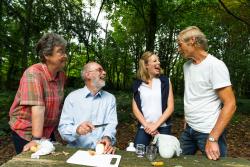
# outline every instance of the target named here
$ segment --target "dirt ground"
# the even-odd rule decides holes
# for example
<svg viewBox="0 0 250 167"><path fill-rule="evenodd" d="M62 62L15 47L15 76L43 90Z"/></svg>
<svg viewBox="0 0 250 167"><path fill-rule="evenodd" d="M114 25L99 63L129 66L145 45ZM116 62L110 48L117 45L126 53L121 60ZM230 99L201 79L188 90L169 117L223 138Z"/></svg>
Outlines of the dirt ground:
<svg viewBox="0 0 250 167"><path fill-rule="evenodd" d="M241 157L246 158L250 160L250 125L250 117L246 115L241 115L236 118L238 119L233 121L228 127L227 139L228 147L228 156L233 157ZM119 124L117 130L118 128L117 135L117 142L116 147L117 147L122 150L126 148L128 144L128 142L133 141L136 129L136 125L132 123L133 124L124 123L126 124ZM0 137L0 165L12 158L15 154L14 147L11 140L10 136ZM179 137L181 132L182 132L183 123L181 118L173 118L173 127L172 131L174 136Z"/></svg>

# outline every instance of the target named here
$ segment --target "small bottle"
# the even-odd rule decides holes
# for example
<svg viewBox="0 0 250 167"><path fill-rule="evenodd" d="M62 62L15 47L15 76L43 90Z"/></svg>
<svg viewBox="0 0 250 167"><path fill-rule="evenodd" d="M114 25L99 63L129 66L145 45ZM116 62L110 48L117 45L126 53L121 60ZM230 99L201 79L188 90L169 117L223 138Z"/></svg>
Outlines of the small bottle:
<svg viewBox="0 0 250 167"><path fill-rule="evenodd" d="M134 143L132 142L130 142L128 148L127 146L126 151L135 152L136 150L134 146Z"/></svg>

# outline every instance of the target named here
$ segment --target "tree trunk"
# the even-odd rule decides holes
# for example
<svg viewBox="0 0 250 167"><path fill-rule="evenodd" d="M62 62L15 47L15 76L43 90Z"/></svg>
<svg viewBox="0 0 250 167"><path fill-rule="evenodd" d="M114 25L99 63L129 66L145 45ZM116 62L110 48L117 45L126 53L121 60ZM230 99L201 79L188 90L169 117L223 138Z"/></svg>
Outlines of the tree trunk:
<svg viewBox="0 0 250 167"><path fill-rule="evenodd" d="M0 40L0 88L4 87L3 86L3 81L2 66L2 59L4 51L3 50L3 42L1 37ZM2 14L3 0L0 0L0 27L3 28L2 22L3 20ZM2 38L2 31L0 31L1 34L0 35Z"/></svg>
<svg viewBox="0 0 250 167"><path fill-rule="evenodd" d="M146 23L146 27L147 25L148 27L147 37L146 50L150 51L154 51L155 33L156 35L157 25L157 4L156 0L151 0L151 6L150 10L149 19L148 26Z"/></svg>
<svg viewBox="0 0 250 167"><path fill-rule="evenodd" d="M22 71L23 71L27 68L28 64L28 59L27 61L28 56L30 40L31 35L32 35L30 31L31 31L32 10L33 6L33 0L26 0L26 2L25 11L26 15L24 23L23 36L24 34L23 44L22 61Z"/></svg>

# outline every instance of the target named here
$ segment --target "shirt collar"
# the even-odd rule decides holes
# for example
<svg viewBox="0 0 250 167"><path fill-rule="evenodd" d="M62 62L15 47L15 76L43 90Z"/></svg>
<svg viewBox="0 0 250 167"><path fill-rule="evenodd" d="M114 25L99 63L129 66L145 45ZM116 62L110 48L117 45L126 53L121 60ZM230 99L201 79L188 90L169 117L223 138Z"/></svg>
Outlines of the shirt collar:
<svg viewBox="0 0 250 167"><path fill-rule="evenodd" d="M102 94L102 90L99 91L96 95L92 95L91 92L87 87L88 86L84 86L83 91L83 96L84 98L91 97L91 96L94 97L99 97L97 96L101 97L103 93Z"/></svg>
<svg viewBox="0 0 250 167"><path fill-rule="evenodd" d="M49 70L48 69L47 65L43 63L41 63L42 65L42 67L45 73L45 75L49 82L50 81L57 81L59 78L59 71L57 74L53 79L53 77Z"/></svg>

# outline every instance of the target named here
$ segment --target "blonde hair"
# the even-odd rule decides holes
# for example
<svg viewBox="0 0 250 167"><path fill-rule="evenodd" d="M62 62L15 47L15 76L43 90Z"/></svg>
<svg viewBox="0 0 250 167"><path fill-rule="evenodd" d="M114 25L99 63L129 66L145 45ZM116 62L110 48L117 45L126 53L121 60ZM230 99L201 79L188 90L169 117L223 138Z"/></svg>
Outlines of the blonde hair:
<svg viewBox="0 0 250 167"><path fill-rule="evenodd" d="M201 48L205 50L207 50L208 46L207 45L207 40L205 35L198 27L194 26L190 26L186 28L180 32L177 39L179 40L177 41L182 41L187 42L191 39L190 38L194 37L195 39L195 44L194 42L195 47L197 47Z"/></svg>
<svg viewBox="0 0 250 167"><path fill-rule="evenodd" d="M137 78L145 82L146 84L150 78L150 76L146 68L146 66L148 63L149 58L153 55L154 55L154 53L149 51L145 52L144 52L139 61L139 68L137 72Z"/></svg>

